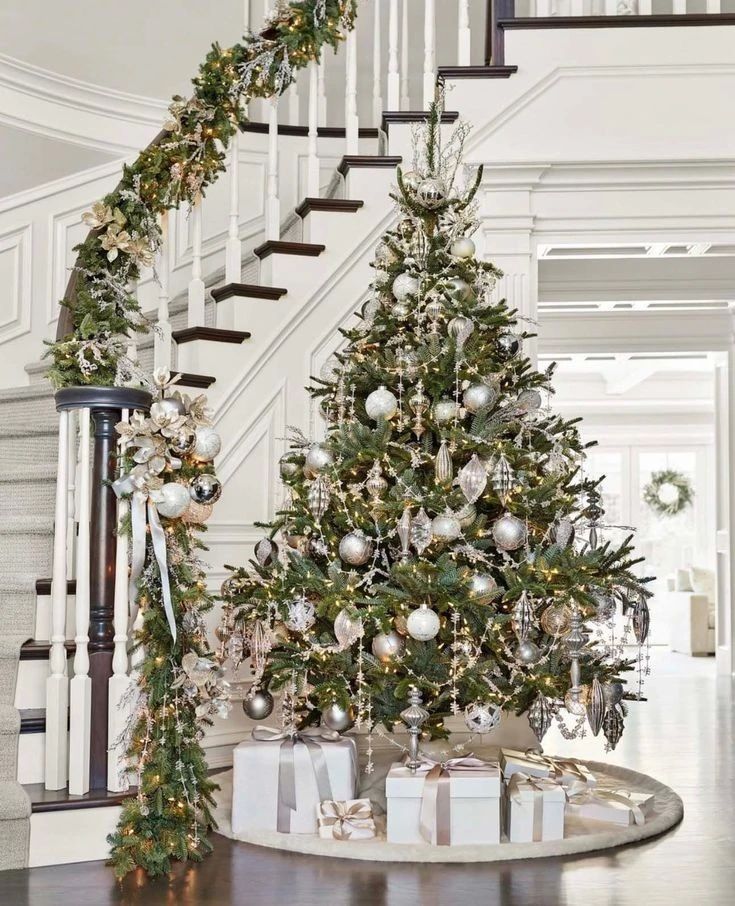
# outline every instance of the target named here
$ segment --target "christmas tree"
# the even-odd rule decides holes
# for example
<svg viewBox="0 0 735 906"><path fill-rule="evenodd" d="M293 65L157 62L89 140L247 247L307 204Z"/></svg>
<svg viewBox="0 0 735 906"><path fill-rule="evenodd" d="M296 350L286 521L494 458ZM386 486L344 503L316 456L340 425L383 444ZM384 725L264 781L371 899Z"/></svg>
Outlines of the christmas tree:
<svg viewBox="0 0 735 906"><path fill-rule="evenodd" d="M363 306L357 327L343 331L346 343L310 390L326 421L326 439L314 444L298 433L280 465L288 501L258 546L250 569L237 569L223 587L222 657L251 657L256 681L243 707L252 718L264 719L273 707L272 692L284 692L285 721L321 723L341 732L352 725L395 727L412 691L420 691L428 714L422 729L433 737L446 736L445 718L463 712L468 728L483 733L496 724L503 709L527 714L539 739L557 714L571 713L578 733L586 722L614 747L623 729L624 698L640 698L640 685L628 691L621 677L635 666L611 631L619 603L639 644L649 633L646 582L636 577L630 537L618 545L605 540L599 483L584 475L584 447L575 423L553 414L548 407L552 369L539 374L521 351L526 337L513 312L492 294L499 272L492 264L477 259L471 235L477 227L474 199L482 177L481 169L470 187L459 186L464 125L442 146L437 104L418 138L414 170L398 173L398 221L376 247L371 299Z"/></svg>

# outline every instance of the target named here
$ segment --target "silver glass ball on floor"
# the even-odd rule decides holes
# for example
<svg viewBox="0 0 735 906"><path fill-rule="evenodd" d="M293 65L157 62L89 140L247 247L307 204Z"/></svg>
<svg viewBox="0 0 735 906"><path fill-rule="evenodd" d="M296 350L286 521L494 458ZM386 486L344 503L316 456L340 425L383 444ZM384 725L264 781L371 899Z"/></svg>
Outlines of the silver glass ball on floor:
<svg viewBox="0 0 735 906"><path fill-rule="evenodd" d="M349 565L358 566L364 565L368 561L372 555L373 550L372 541L360 531L355 531L349 533L342 538L339 545L339 554L341 559Z"/></svg>
<svg viewBox="0 0 735 906"><path fill-rule="evenodd" d="M202 504L207 504L216 502L220 498L222 491L222 485L218 478L214 475L205 473L196 476L191 479L189 485L189 490L191 498L194 502Z"/></svg>
<svg viewBox="0 0 735 906"><path fill-rule="evenodd" d="M353 727L355 722L355 715L353 707L344 708L335 701L321 712L321 721L322 725L333 731L340 733L344 733Z"/></svg>
<svg viewBox="0 0 735 906"><path fill-rule="evenodd" d="M196 440L193 455L195 459L201 462L210 462L219 454L221 447L221 436L209 426L200 426L196 428Z"/></svg>
<svg viewBox="0 0 735 906"><path fill-rule="evenodd" d="M402 273L395 278L391 287L393 295L399 302L417 294L419 287L419 282L417 278L407 273Z"/></svg>
<svg viewBox="0 0 735 906"><path fill-rule="evenodd" d="M463 398L463 402L466 409L471 413L475 413L492 405L496 397L495 391L485 384L477 383L471 385L464 391Z"/></svg>
<svg viewBox="0 0 735 906"><path fill-rule="evenodd" d="M313 444L309 449L306 456L305 465L311 472L318 473L324 471L333 465L334 459L333 454L324 447L319 444Z"/></svg>
<svg viewBox="0 0 735 906"><path fill-rule="evenodd" d="M424 603L421 606L410 613L407 619L407 629L410 636L419 641L428 641L434 638L438 634L440 627L440 617Z"/></svg>
<svg viewBox="0 0 735 906"><path fill-rule="evenodd" d="M420 182L416 190L416 199L421 205L430 210L433 210L439 207L445 202L447 195L447 190L442 180L436 177L428 177Z"/></svg>
<svg viewBox="0 0 735 906"><path fill-rule="evenodd" d="M274 700L272 695L266 690L259 690L243 699L242 705L243 709L246 716L252 720L259 721L266 719L272 713L274 705Z"/></svg>
<svg viewBox="0 0 735 906"><path fill-rule="evenodd" d="M405 645L404 641L398 633L394 631L386 633L380 633L373 638L371 649L373 654L376 658L384 663L388 663L399 657L403 652Z"/></svg>
<svg viewBox="0 0 735 906"><path fill-rule="evenodd" d="M497 519L493 525L492 532L493 538L497 546L502 549L509 551L514 550L520 547L525 543L527 535L525 524L515 516L507 513Z"/></svg>
<svg viewBox="0 0 735 906"><path fill-rule="evenodd" d="M391 419L397 413L398 403L396 396L382 384L378 389L370 393L367 398L365 404L365 408L367 413L370 418L376 421Z"/></svg>
<svg viewBox="0 0 735 906"><path fill-rule="evenodd" d="M191 502L191 497L189 489L187 486L178 482L168 482L161 487L157 494L156 509L161 516L168 518L177 518L183 515L188 508Z"/></svg>
<svg viewBox="0 0 735 906"><path fill-rule="evenodd" d="M476 249L474 241L468 237L462 237L453 241L450 246L450 255L455 258L465 259L473 257Z"/></svg>

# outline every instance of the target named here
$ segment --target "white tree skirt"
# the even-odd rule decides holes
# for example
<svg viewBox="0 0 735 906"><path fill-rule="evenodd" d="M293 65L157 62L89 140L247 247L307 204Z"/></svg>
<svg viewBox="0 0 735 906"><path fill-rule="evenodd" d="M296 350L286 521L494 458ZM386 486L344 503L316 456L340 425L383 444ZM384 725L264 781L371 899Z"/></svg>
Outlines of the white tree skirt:
<svg viewBox="0 0 735 906"><path fill-rule="evenodd" d="M442 847L426 845L389 844L384 837L384 819L379 814L376 820L380 836L372 840L354 841L323 840L317 835L284 834L273 831L255 831L238 835L233 834L231 826L232 771L220 774L215 779L220 786L214 812L220 834L243 842L291 852L359 860L402 862L489 862L575 854L621 846L659 835L679 823L683 816L683 803L674 791L651 777L621 767L590 761L586 763L598 779L598 787L610 789L625 788L634 791L649 792L655 795L653 810L643 826L618 826L610 824L567 819L564 840L546 842ZM360 794L371 797L377 812L383 811L379 796L389 764L381 765ZM487 752L478 753L482 757L487 757Z"/></svg>

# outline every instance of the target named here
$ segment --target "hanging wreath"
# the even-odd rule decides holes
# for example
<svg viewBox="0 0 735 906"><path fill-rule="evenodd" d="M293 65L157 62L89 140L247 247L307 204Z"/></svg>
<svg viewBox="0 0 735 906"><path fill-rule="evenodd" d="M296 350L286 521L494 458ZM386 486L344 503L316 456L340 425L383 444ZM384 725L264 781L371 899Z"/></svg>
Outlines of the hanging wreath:
<svg viewBox="0 0 735 906"><path fill-rule="evenodd" d="M646 504L656 513L663 516L676 516L692 503L694 492L690 481L683 473L669 469L658 471L653 473L649 482L645 487L643 493L643 498Z"/></svg>

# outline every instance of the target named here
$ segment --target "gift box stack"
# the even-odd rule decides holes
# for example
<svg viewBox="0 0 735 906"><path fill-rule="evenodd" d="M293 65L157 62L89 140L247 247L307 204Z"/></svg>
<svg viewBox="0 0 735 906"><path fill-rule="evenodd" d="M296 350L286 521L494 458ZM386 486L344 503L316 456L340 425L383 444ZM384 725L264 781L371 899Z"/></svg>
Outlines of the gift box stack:
<svg viewBox="0 0 735 906"><path fill-rule="evenodd" d="M386 778L387 820L387 843L450 846L500 844L503 834L511 844L563 840L566 818L619 825L642 824L651 810L654 796L621 789L601 789L589 768L574 759L551 758L532 751L500 750L499 762L482 760L471 755L439 761L423 755L409 767L406 760L393 764ZM370 800L357 797L357 756L355 740L324 728L296 731L257 727L250 738L239 745L234 752L232 827L236 835L260 830L314 835L351 843L376 837L376 827Z"/></svg>

